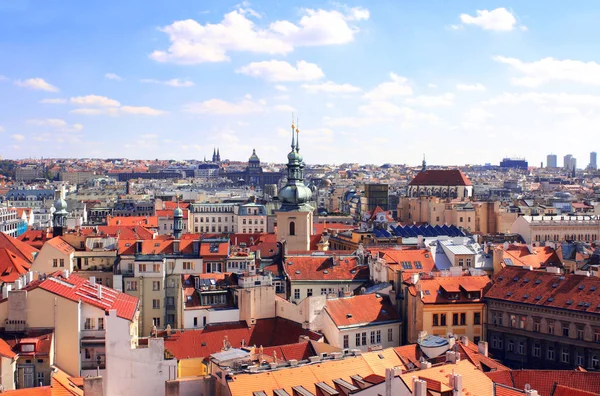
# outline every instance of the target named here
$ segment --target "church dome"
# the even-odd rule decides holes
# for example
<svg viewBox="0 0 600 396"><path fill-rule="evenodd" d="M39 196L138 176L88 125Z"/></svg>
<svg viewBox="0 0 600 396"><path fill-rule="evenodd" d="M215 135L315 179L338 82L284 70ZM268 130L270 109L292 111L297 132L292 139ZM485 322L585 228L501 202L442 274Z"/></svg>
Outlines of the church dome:
<svg viewBox="0 0 600 396"><path fill-rule="evenodd" d="M288 155L287 157L289 162L302 162L303 158L300 154L300 153L295 150L292 150Z"/></svg>
<svg viewBox="0 0 600 396"><path fill-rule="evenodd" d="M178 207L174 209L174 217L183 217L183 210L179 207Z"/></svg>
<svg viewBox="0 0 600 396"><path fill-rule="evenodd" d="M303 184L288 184L280 190L278 196L283 205L300 205L306 203L310 201L312 197L312 192L308 187Z"/></svg>
<svg viewBox="0 0 600 396"><path fill-rule="evenodd" d="M66 212L67 206L67 204L65 200L61 198L58 198L54 203L54 207L56 212Z"/></svg>

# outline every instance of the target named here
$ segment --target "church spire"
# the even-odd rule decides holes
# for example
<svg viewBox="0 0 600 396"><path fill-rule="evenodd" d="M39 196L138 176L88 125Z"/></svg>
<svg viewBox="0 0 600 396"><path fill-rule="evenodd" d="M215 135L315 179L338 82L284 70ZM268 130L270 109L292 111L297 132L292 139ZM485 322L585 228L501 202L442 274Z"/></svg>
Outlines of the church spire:
<svg viewBox="0 0 600 396"><path fill-rule="evenodd" d="M291 124L292 132L292 137L291 150L294 151L295 149L295 144L294 135L295 129L294 120L294 116L292 112L292 126Z"/></svg>
<svg viewBox="0 0 600 396"><path fill-rule="evenodd" d="M426 170L426 165L425 154L423 154L423 156L422 167L421 172L425 172Z"/></svg>
<svg viewBox="0 0 600 396"><path fill-rule="evenodd" d="M296 122L296 152L299 152L299 130L298 125L299 127L299 121L297 117Z"/></svg>

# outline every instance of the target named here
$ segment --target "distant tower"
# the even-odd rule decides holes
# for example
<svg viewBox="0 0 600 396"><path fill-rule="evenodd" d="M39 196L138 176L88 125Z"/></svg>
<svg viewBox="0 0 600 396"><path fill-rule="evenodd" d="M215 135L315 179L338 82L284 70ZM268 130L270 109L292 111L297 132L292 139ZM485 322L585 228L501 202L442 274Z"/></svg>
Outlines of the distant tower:
<svg viewBox="0 0 600 396"><path fill-rule="evenodd" d="M598 167L597 166L597 153L595 152L591 152L590 155L590 162L588 168L591 170L596 171Z"/></svg>
<svg viewBox="0 0 600 396"><path fill-rule="evenodd" d="M310 250L310 238L313 233L313 208L309 203L312 198L312 192L304 183L304 167L303 158L299 151L299 129L292 124L292 139L291 150L287 157L288 158L287 171L287 183L281 190L278 195L281 205L280 209L276 212L277 222L277 241L286 240L289 250L304 251Z"/></svg>
<svg viewBox="0 0 600 396"><path fill-rule="evenodd" d="M216 148L213 149L212 162L217 162Z"/></svg>
<svg viewBox="0 0 600 396"><path fill-rule="evenodd" d="M182 235L183 229L183 210L179 207L179 203L176 208L174 210L173 216L174 218L173 235L175 239L180 239Z"/></svg>
<svg viewBox="0 0 600 396"><path fill-rule="evenodd" d="M219 148L217 148L217 161L215 162L220 162L221 160Z"/></svg>
<svg viewBox="0 0 600 396"><path fill-rule="evenodd" d="M56 202L55 200L54 206L55 210L53 214L53 237L62 236L66 225L66 219L68 214L67 210L67 205L66 201L62 197L62 192L58 192Z"/></svg>
<svg viewBox="0 0 600 396"><path fill-rule="evenodd" d="M426 166L425 153L423 156L422 167L421 172L425 172L426 170Z"/></svg>

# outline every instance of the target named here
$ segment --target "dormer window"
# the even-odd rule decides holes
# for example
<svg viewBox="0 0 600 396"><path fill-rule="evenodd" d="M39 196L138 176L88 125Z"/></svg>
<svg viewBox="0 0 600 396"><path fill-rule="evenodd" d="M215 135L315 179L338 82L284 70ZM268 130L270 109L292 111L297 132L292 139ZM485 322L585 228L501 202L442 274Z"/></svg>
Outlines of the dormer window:
<svg viewBox="0 0 600 396"><path fill-rule="evenodd" d="M21 344L20 346L20 350L22 353L35 352L35 344Z"/></svg>

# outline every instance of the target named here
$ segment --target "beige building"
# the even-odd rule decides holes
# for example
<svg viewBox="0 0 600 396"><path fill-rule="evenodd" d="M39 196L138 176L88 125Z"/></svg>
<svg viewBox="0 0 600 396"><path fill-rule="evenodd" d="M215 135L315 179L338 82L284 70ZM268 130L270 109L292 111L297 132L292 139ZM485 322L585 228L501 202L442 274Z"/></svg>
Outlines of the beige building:
<svg viewBox="0 0 600 396"><path fill-rule="evenodd" d="M36 272L48 274L58 271L67 270L72 272L74 267L74 263L75 249L61 237L56 237L46 241L35 258L32 269Z"/></svg>
<svg viewBox="0 0 600 396"><path fill-rule="evenodd" d="M237 204L229 203L194 203L190 205L193 228L193 233L238 233L237 227L236 216L234 210Z"/></svg>
<svg viewBox="0 0 600 396"><path fill-rule="evenodd" d="M554 242L569 241L581 241L590 242L598 240L600 233L600 219L596 216L588 216L580 215L576 216L560 215L554 216L519 216L513 223L511 227L511 232L521 235L526 243L530 244L535 242L556 241Z"/></svg>

